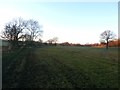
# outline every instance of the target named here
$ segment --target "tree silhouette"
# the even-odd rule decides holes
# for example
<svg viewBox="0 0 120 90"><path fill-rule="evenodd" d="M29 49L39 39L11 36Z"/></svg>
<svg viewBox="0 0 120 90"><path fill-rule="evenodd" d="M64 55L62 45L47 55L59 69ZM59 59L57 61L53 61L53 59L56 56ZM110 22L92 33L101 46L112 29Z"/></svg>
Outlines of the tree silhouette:
<svg viewBox="0 0 120 90"><path fill-rule="evenodd" d="M109 30L107 30L102 33L100 35L101 40L103 40L106 44L106 49L108 49L108 47L109 41L114 39L115 38L115 34L111 31Z"/></svg>
<svg viewBox="0 0 120 90"><path fill-rule="evenodd" d="M4 29L2 38L4 38L8 40L14 41L18 41L19 37L19 34L23 32L22 31L25 27L24 28L25 24L25 23L22 18L17 18L19 19L14 19L14 20L6 24Z"/></svg>
<svg viewBox="0 0 120 90"><path fill-rule="evenodd" d="M34 41L38 36L42 36L41 35L42 30L40 30L40 26L38 22L39 21L31 20L33 19L27 20L23 20L22 18L18 18L16 19L15 19L11 21L6 24L3 32L1 33L3 33L1 37L7 40L11 43L13 47L15 46L19 46L18 45L19 38L20 39L24 40L25 38L25 41Z"/></svg>
<svg viewBox="0 0 120 90"><path fill-rule="evenodd" d="M51 45L52 45L53 41L54 43L53 39L50 39L46 41Z"/></svg>
<svg viewBox="0 0 120 90"><path fill-rule="evenodd" d="M46 41L51 45L54 44L56 47L57 40L58 42L58 37L55 37Z"/></svg>
<svg viewBox="0 0 120 90"><path fill-rule="evenodd" d="M22 33L23 29L25 29L25 25L26 27L24 20L22 18L18 18L16 19L15 19L11 21L6 24L2 35L1 37L8 40L11 44L13 44L17 46L18 43L17 43L20 38L20 34Z"/></svg>
<svg viewBox="0 0 120 90"><path fill-rule="evenodd" d="M57 45L58 37L55 37L51 40L53 40L55 47Z"/></svg>
<svg viewBox="0 0 120 90"><path fill-rule="evenodd" d="M31 36L31 41L34 41L37 37L41 36L42 31L40 26L38 22L39 21L36 21L31 19L27 21L27 25L26 28L28 29Z"/></svg>
<svg viewBox="0 0 120 90"><path fill-rule="evenodd" d="M54 43L57 43L58 39L58 37L55 37L52 39Z"/></svg>

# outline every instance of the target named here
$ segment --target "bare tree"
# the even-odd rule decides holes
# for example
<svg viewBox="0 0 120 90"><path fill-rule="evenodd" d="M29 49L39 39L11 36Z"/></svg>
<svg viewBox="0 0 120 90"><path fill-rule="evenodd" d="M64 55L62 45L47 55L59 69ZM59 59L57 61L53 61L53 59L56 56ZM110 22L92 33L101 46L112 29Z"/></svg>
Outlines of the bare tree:
<svg viewBox="0 0 120 90"><path fill-rule="evenodd" d="M35 21L31 19L27 21L27 29L28 29L31 36L31 41L35 40L37 37L41 36L42 31L40 26L38 22L39 21Z"/></svg>
<svg viewBox="0 0 120 90"><path fill-rule="evenodd" d="M21 18L17 18L19 19L14 19L14 20L6 24L4 29L3 34L1 37L10 41L18 41L19 37L20 37L19 34L22 33L22 32L25 27L25 23L23 19Z"/></svg>
<svg viewBox="0 0 120 90"><path fill-rule="evenodd" d="M9 41L12 45L13 46L17 46L18 44L18 40L22 39L23 40L27 41L31 41L35 40L38 36L41 36L41 32L43 31L40 30L40 26L38 22L31 19L29 20L24 20L21 18L17 18L19 19L14 19L14 20L6 24L2 35L1 37Z"/></svg>
<svg viewBox="0 0 120 90"><path fill-rule="evenodd" d="M41 39L39 39L38 42L43 43L43 40Z"/></svg>
<svg viewBox="0 0 120 90"><path fill-rule="evenodd" d="M109 30L107 30L102 33L100 35L101 40L104 40L106 44L106 49L108 49L108 47L109 41L114 39L115 38L115 34L111 31Z"/></svg>
<svg viewBox="0 0 120 90"><path fill-rule="evenodd" d="M58 37L55 37L51 40L53 40L55 47L57 45Z"/></svg>
<svg viewBox="0 0 120 90"><path fill-rule="evenodd" d="M51 44L54 42L53 39L51 39L47 40L48 43Z"/></svg>
<svg viewBox="0 0 120 90"><path fill-rule="evenodd" d="M55 37L52 39L54 43L57 43L58 39L58 37Z"/></svg>
<svg viewBox="0 0 120 90"><path fill-rule="evenodd" d="M56 42L58 41L58 37L55 37L46 41L51 45L55 45L56 47Z"/></svg>
<svg viewBox="0 0 120 90"><path fill-rule="evenodd" d="M12 48L18 46L18 40L20 39L22 31L24 30L22 29L25 29L26 24L24 20L21 18L16 18L18 19L14 19L6 24L4 29L2 33L2 36L1 37L7 40L8 40L9 44Z"/></svg>

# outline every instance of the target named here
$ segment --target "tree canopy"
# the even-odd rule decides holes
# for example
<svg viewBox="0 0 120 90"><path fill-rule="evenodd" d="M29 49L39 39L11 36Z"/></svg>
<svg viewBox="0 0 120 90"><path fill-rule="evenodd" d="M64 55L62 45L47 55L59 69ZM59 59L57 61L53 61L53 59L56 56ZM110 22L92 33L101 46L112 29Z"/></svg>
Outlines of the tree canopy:
<svg viewBox="0 0 120 90"><path fill-rule="evenodd" d="M100 34L100 36L102 43L104 41L106 44L106 49L108 49L108 45L109 41L114 39L116 35L111 31L109 30L108 30L104 31L104 32Z"/></svg>
<svg viewBox="0 0 120 90"><path fill-rule="evenodd" d="M6 24L2 33L2 36L1 37L7 40L12 44L13 44L13 41L16 45L17 43L21 38L23 41L23 38L26 42L26 40L29 41L34 41L37 37L41 36L42 32L41 28L38 22L39 21L36 21L32 19L28 20L24 20L21 18L18 18L14 19Z"/></svg>

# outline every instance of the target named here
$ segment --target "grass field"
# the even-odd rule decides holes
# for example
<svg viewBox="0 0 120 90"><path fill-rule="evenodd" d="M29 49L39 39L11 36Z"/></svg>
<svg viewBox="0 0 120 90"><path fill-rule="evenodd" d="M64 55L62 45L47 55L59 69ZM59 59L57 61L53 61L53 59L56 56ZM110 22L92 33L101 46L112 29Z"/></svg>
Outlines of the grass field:
<svg viewBox="0 0 120 90"><path fill-rule="evenodd" d="M105 48L84 47L76 47L62 46L58 46L56 47L52 46L50 47L34 48L30 48L18 50L16 52L12 52L8 54L4 53L3 54L3 62L2 60L3 66L3 88L13 88L13 87L17 88L21 87L21 88L25 87L26 88L109 88L118 88L118 49L116 48L111 48L108 50L103 49Z"/></svg>

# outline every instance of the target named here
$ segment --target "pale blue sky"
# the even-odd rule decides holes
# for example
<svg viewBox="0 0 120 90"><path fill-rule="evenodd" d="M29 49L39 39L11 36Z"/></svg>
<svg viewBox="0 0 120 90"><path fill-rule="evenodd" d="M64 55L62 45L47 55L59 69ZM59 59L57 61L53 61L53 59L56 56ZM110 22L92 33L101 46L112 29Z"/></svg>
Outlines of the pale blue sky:
<svg viewBox="0 0 120 90"><path fill-rule="evenodd" d="M3 1L2 5L0 2L1 19L0 17L0 28L3 28L2 25L10 20L12 20L12 18L18 17L22 17L25 19L27 19L32 18L36 20L43 26L42 31L43 29L43 34L42 39L45 41L49 39L54 37L58 37L59 38L59 42L63 42L67 41L73 43L95 43L99 42L100 38L99 37L101 33L105 30L111 30L116 34L118 34L118 3L116 2L43 2L45 3L39 2L26 2L4 3Z"/></svg>

